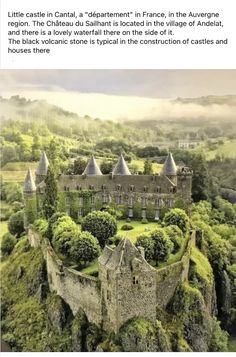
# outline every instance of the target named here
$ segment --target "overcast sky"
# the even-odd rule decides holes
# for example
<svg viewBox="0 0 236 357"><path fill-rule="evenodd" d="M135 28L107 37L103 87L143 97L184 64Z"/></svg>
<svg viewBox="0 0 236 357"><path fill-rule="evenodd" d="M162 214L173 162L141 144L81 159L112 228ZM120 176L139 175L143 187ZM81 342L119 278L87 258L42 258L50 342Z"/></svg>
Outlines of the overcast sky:
<svg viewBox="0 0 236 357"><path fill-rule="evenodd" d="M180 108L170 108L170 98L183 97L195 97L209 95L219 95L236 94L236 70L0 70L0 95L7 97L17 94L33 99L45 99L49 102L82 115L86 114L107 119L153 117L175 111L180 109L180 115L182 115ZM184 115L189 115L189 111L195 109L189 107L186 112L186 106Z"/></svg>

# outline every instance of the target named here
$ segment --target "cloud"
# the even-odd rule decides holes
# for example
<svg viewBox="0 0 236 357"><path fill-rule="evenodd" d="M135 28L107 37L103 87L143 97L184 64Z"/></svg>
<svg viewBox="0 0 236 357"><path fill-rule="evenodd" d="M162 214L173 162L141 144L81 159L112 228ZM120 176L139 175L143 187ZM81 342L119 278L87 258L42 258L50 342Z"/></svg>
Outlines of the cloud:
<svg viewBox="0 0 236 357"><path fill-rule="evenodd" d="M209 119L230 119L235 118L235 106L231 106L226 104L221 105L215 104L204 106L193 103L183 103L166 98L151 98L132 96L120 96L92 93L83 93L64 91L58 89L53 91L23 90L20 95L33 100L38 99L48 100L47 102L61 107L67 110L77 113L82 116L87 115L104 119L120 120L127 119L131 120L150 119L194 119L202 117ZM17 90L16 92L3 92L4 96L19 94Z"/></svg>

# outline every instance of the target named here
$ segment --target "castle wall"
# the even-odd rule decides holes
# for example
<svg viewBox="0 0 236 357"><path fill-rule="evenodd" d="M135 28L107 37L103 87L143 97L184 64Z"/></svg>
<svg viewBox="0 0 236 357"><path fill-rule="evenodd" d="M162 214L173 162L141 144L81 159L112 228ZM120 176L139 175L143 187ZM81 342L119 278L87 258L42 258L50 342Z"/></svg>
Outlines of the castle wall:
<svg viewBox="0 0 236 357"><path fill-rule="evenodd" d="M156 305L161 308L165 308L174 294L175 290L180 283L188 279L189 266L191 250L192 247L195 246L195 231L191 235L191 236L187 245L185 253L180 261L161 269L157 270L156 277Z"/></svg>
<svg viewBox="0 0 236 357"><path fill-rule="evenodd" d="M101 322L101 312L100 289L98 278L91 277L81 273L73 269L68 268L63 265L63 263L57 256L50 245L51 244L44 239L40 244L40 236L35 232L30 229L28 235L30 244L34 247L41 245L44 257L46 261L47 270L49 286L51 291L56 291L57 294L61 296L70 307L74 315L75 315L79 308L83 309L89 321L99 325Z"/></svg>

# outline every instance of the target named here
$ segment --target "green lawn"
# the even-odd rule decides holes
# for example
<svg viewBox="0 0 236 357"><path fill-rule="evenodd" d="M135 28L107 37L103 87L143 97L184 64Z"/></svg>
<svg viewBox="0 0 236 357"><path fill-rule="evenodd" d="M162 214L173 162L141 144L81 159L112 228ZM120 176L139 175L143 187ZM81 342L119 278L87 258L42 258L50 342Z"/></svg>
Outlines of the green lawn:
<svg viewBox="0 0 236 357"><path fill-rule="evenodd" d="M87 267L81 270L82 273L89 275L93 275L97 273L98 271L98 263L97 261Z"/></svg>
<svg viewBox="0 0 236 357"><path fill-rule="evenodd" d="M129 231L125 231L120 229L124 224L127 224L126 220L122 220L118 221L118 230L117 234L124 237L125 238L129 238L134 244L136 241L137 237L143 233L147 232L154 229L158 227L158 224L154 222L151 222L147 224L143 224L139 221L131 221L130 223L134 228L134 229Z"/></svg>

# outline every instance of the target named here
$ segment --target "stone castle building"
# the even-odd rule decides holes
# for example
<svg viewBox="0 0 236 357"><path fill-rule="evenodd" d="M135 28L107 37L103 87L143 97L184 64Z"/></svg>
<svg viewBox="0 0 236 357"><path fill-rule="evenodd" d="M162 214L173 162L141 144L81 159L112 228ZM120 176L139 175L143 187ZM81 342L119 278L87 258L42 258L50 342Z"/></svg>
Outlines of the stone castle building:
<svg viewBox="0 0 236 357"><path fill-rule="evenodd" d="M26 226L30 243L34 247L41 246L47 268L47 276L50 289L60 295L70 307L74 316L80 308L84 311L89 321L99 326L106 331L114 331L116 334L125 322L134 317L141 317L151 320L158 319L159 309L165 309L179 284L187 279L188 274L191 248L195 243L195 231L189 236L185 252L179 261L161 269L154 268L146 261L143 248L134 246L130 239L123 239L115 249L106 246L98 260L98 276L90 276L65 265L56 254L48 240L42 239L31 225L35 218L32 212L36 215L40 211L45 185L44 181L47 174L49 163L45 153L43 153L36 171L36 185L29 169L24 184ZM94 157L90 159L82 175L62 175L58 178L59 210L64 211L77 218L94 209L103 209L108 206L122 210L124 217L136 218L138 219L147 218L154 221L160 218L162 211L181 203L187 207L191 202L191 192L192 172L187 168L177 168L172 155L168 154L160 175L132 175L122 155L110 175L103 175Z"/></svg>
<svg viewBox="0 0 236 357"><path fill-rule="evenodd" d="M122 154L113 170L110 174L103 175L98 165L94 156L91 157L82 175L69 175L63 174L58 177L58 191L59 195L58 210L66 212L75 219L82 217L93 210L102 210L108 207L114 208L120 210L123 218L145 219L152 221L158 220L169 208L176 207L188 208L191 203L192 171L185 167L177 167L171 153L169 153L166 159L160 174L148 175L131 174ZM33 177L29 169L24 184L24 191L26 203L36 197L36 212L41 211L46 177L49 164L45 151L41 158L37 169L35 173L36 178L34 183Z"/></svg>

